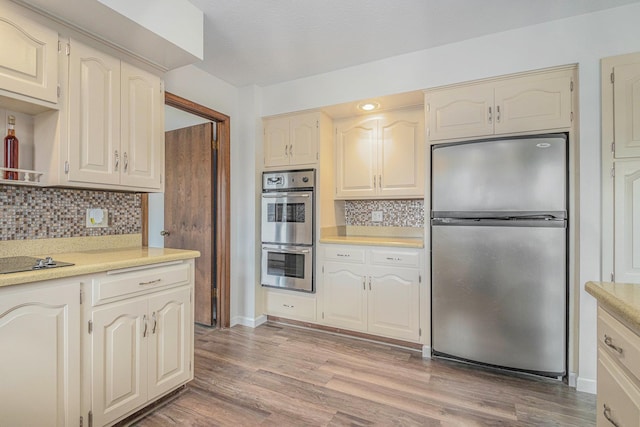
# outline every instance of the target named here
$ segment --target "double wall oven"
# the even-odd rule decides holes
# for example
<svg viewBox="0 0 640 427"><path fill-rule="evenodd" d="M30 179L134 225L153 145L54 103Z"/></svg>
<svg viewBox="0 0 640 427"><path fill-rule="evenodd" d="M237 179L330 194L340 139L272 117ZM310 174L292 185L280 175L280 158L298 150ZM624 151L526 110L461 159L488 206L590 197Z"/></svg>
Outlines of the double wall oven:
<svg viewBox="0 0 640 427"><path fill-rule="evenodd" d="M262 257L261 280L262 286L281 288L307 292L315 292L314 279L314 239L315 169L290 171L264 172L262 179L263 189L262 193L261 214Z"/></svg>

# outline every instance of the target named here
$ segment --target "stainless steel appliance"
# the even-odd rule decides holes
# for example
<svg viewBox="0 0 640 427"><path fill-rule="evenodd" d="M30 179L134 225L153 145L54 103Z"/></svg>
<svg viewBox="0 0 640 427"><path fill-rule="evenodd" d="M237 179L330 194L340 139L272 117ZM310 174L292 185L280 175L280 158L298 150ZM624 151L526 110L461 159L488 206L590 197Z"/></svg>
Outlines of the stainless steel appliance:
<svg viewBox="0 0 640 427"><path fill-rule="evenodd" d="M313 267L314 263L314 211L315 169L305 170L268 172L263 172L262 212L261 216L262 256L261 282L263 286L283 288L314 293Z"/></svg>
<svg viewBox="0 0 640 427"><path fill-rule="evenodd" d="M432 288L432 346L434 355L454 358L560 378L566 374L567 322L567 137L563 133L521 138L499 139L432 147L432 210L431 214Z"/></svg>
<svg viewBox="0 0 640 427"><path fill-rule="evenodd" d="M45 257L44 259L26 256L16 256L12 257L8 257L0 258L0 274L4 274L28 271L55 268L75 265L71 263L56 261L51 257Z"/></svg>

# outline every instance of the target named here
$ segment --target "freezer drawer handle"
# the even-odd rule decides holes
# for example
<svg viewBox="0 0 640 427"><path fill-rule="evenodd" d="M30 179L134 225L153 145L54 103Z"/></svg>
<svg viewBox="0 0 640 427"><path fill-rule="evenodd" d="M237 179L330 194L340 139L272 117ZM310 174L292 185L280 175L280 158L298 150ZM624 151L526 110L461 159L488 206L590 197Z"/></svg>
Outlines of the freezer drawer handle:
<svg viewBox="0 0 640 427"><path fill-rule="evenodd" d="M603 412L604 417L614 426L616 427L620 427L620 426L611 416L611 409L606 403L602 406L604 407Z"/></svg>
<svg viewBox="0 0 640 427"><path fill-rule="evenodd" d="M607 346L611 348L620 354L624 353L623 352L623 349L613 344L612 339L611 337L605 334L604 337L604 342Z"/></svg>

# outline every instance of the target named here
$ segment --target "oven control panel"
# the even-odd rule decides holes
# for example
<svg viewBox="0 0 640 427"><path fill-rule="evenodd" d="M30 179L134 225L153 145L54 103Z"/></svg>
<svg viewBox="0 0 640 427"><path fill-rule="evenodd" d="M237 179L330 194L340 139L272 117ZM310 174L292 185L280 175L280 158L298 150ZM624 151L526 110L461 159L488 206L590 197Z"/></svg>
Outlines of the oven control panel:
<svg viewBox="0 0 640 427"><path fill-rule="evenodd" d="M264 192L272 191L314 189L315 183L315 169L305 169L307 170L283 171L273 171L263 172L262 186Z"/></svg>

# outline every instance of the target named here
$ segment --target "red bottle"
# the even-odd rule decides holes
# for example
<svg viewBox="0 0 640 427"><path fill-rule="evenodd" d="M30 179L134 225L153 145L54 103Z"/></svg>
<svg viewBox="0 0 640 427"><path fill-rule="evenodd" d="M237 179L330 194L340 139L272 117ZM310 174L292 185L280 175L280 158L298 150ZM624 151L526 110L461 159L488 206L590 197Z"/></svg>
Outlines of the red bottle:
<svg viewBox="0 0 640 427"><path fill-rule="evenodd" d="M18 161L19 143L18 139L15 135L15 117L11 115L8 118L8 130L7 135L4 139L4 163L6 168L12 168L17 169L19 165ZM18 172L12 171L5 171L4 178L10 180L19 180Z"/></svg>

